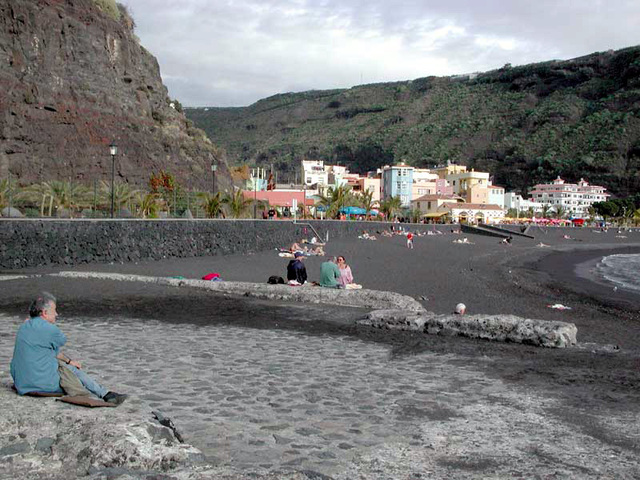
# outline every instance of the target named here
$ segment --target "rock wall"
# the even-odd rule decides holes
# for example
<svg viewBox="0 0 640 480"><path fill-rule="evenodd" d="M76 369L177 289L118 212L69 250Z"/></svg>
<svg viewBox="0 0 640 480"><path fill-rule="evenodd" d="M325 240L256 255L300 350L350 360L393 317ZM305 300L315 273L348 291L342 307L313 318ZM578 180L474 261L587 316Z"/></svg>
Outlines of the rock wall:
<svg viewBox="0 0 640 480"><path fill-rule="evenodd" d="M521 318L513 315L440 315L430 312L411 312L404 310L387 310L373 311L358 323L362 325L381 329L414 331L429 334L448 336L459 336L504 342L517 343L554 348L564 348L576 345L577 327L572 323Z"/></svg>
<svg viewBox="0 0 640 480"><path fill-rule="evenodd" d="M51 265L75 265L85 263L133 262L142 260L175 257L188 257L261 251L289 244L302 238L310 238L315 235L312 229L302 224L295 224L291 221L247 220L52 220L0 219L0 269L15 269ZM365 229L371 232L388 228L389 224L376 222L310 221L323 240L328 232L330 239L357 235ZM452 227L444 225L411 225L412 231L431 230L437 227L444 231Z"/></svg>
<svg viewBox="0 0 640 480"><path fill-rule="evenodd" d="M170 99L161 78L158 62L139 42L133 31L135 23L123 8L119 20L97 8L93 0L0 0L0 178L6 178L9 172L23 184L51 180L76 180L88 182L110 179L111 163L108 146L114 139L120 149L114 166L118 179L140 185L147 183L152 170L167 169L186 185L203 188L209 185L211 161L219 161L218 177L220 189L226 188L230 181L222 150L213 145L201 130L192 127L177 104Z"/></svg>

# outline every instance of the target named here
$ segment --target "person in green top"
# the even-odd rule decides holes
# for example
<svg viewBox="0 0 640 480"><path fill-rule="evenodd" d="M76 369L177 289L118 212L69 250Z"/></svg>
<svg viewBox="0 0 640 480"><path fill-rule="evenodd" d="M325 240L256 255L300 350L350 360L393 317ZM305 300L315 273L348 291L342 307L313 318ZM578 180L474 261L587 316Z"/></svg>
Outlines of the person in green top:
<svg viewBox="0 0 640 480"><path fill-rule="evenodd" d="M336 263L336 259L337 258L333 257L329 260L321 264L320 275L320 284L322 287L333 288L343 288L343 286L337 282L341 275L340 271Z"/></svg>

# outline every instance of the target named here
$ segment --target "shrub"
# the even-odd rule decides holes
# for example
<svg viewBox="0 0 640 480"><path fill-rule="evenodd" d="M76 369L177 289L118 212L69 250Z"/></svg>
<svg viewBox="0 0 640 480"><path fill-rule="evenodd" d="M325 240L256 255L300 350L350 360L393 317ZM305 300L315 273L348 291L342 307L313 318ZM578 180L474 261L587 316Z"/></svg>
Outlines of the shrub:
<svg viewBox="0 0 640 480"><path fill-rule="evenodd" d="M94 4L102 11L111 17L115 20L120 20L120 11L117 5L115 0L93 0Z"/></svg>

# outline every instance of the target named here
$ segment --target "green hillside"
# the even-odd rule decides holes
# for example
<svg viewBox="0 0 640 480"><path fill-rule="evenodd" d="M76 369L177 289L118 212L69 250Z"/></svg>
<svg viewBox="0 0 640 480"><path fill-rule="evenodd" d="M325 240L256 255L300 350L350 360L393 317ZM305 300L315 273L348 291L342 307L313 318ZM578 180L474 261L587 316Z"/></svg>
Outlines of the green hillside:
<svg viewBox="0 0 640 480"><path fill-rule="evenodd" d="M507 66L497 70L470 76L420 78L412 81L365 85L343 90L314 91L276 95L242 108L187 108L186 115L208 134L212 141L226 148L231 161L265 165L274 164L282 178L293 178L302 158L320 158L349 166L352 171L361 172L401 159L415 166L430 166L450 160L493 173L495 183L521 192L537 182L550 180L559 174L571 181L585 176L590 182L605 185L615 195L623 196L640 191L640 46L597 54L566 61L552 61L516 67Z"/></svg>

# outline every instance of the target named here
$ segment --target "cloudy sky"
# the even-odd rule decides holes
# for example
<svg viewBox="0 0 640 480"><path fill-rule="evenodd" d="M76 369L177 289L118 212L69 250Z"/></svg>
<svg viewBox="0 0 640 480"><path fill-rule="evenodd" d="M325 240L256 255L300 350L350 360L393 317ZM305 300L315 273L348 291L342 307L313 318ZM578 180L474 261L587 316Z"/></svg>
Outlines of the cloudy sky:
<svg viewBox="0 0 640 480"><path fill-rule="evenodd" d="M144 46L158 58L163 78L172 96L187 106L245 106L272 94L316 89L347 88L359 84L413 79L433 75L449 75L494 69L508 63L516 65L552 59L566 59L590 53L640 44L640 0L119 0L130 8L137 24L136 32Z"/></svg>

